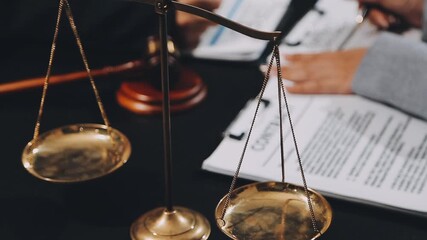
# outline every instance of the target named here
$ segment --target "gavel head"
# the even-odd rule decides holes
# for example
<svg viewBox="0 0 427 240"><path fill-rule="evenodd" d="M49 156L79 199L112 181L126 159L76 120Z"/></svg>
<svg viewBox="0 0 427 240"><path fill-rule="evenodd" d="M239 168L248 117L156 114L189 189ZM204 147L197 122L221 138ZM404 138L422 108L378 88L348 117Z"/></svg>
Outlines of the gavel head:
<svg viewBox="0 0 427 240"><path fill-rule="evenodd" d="M136 113L145 115L162 113L163 109L163 104L164 94L166 89L162 89L161 68L161 44L158 37L151 37L147 39L146 51L144 55L139 73L139 77L137 81L123 81L117 94L117 99L120 105L129 110ZM169 75L169 86L170 110L175 112L189 109L197 105L206 97L207 89L200 76L193 70L189 67L183 65L178 62L180 55L175 43L169 38L167 44Z"/></svg>
<svg viewBox="0 0 427 240"><path fill-rule="evenodd" d="M154 86L161 88L161 60L160 56L161 52L161 44L160 39L156 36L150 36L147 40L147 47L144 59L147 64L146 68L147 76ZM180 66L179 61L180 53L176 45L170 37L169 37L167 41L168 60L169 74L170 87L173 88L174 84L177 82L180 75Z"/></svg>

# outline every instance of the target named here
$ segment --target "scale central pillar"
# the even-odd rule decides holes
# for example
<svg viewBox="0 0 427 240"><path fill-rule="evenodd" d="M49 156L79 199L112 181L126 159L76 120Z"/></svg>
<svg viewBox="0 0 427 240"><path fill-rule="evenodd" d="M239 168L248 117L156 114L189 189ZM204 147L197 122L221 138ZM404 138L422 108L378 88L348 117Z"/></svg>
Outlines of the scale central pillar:
<svg viewBox="0 0 427 240"><path fill-rule="evenodd" d="M160 49L161 73L163 100L162 104L163 124L164 158L165 192L166 207L154 209L143 215L134 222L131 227L130 233L133 240L161 240L165 239L172 240L204 240L209 237L211 230L209 222L204 216L197 212L183 207L174 207L172 195L172 167L171 134L171 129L169 75L167 39L167 14L172 2L168 0L156 0L154 4L155 10L159 17L159 33L161 46Z"/></svg>

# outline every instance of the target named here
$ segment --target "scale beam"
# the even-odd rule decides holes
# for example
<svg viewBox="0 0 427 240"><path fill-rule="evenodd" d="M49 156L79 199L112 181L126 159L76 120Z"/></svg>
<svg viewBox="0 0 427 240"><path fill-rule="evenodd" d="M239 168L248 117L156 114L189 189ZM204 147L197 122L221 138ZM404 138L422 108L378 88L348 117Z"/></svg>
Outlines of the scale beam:
<svg viewBox="0 0 427 240"><path fill-rule="evenodd" d="M188 13L204 18L221 25L248 36L254 38L262 40L274 40L281 35L281 31L267 32L261 31L253 29L230 20L219 15L195 6L190 5L181 3L176 1L170 1L171 5L167 7L169 8ZM157 12L158 3L161 3L161 1L155 0L126 0L129 1L138 2L155 6ZM162 4L159 5L162 6Z"/></svg>

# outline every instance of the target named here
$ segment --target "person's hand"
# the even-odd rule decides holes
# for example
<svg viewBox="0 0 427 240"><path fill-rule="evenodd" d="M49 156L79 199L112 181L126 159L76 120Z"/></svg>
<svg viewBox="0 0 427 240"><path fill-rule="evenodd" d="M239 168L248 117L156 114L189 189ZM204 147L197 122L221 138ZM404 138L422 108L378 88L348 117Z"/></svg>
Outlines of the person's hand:
<svg viewBox="0 0 427 240"><path fill-rule="evenodd" d="M370 4L373 6L370 10L368 16L372 23L384 29L395 26L395 25L399 25L402 20L408 24L415 27L421 27L422 22L423 10L423 0L358 0L360 5Z"/></svg>
<svg viewBox="0 0 427 240"><path fill-rule="evenodd" d="M347 94L352 93L351 83L354 75L363 58L366 53L367 49L362 48L356 49L334 52L329 52L310 54L285 55L286 63L282 68L283 78L291 81L292 85L287 87L289 92L294 93L314 94L319 93L332 93Z"/></svg>
<svg viewBox="0 0 427 240"><path fill-rule="evenodd" d="M184 42L185 48L194 48L198 44L200 36L208 27L214 25L214 23L208 20L194 15L179 11L177 11L176 16L176 23L179 28L180 36ZM221 0L180 0L181 3L188 4L202 8L209 11L213 11L220 6Z"/></svg>

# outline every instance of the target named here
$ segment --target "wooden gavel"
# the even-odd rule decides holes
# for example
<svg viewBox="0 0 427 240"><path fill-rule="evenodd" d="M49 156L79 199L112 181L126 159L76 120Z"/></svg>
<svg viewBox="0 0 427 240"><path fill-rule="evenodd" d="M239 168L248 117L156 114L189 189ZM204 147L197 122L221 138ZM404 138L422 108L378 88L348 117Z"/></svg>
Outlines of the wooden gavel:
<svg viewBox="0 0 427 240"><path fill-rule="evenodd" d="M158 38L154 37L149 37L147 42L146 57L142 59L133 60L125 63L113 66L108 66L98 69L91 70L91 76L97 79L103 78L130 79L134 79L133 81L123 81L116 96L118 101L121 106L133 112L146 115L151 114L157 114L161 113L162 96L160 78L160 64L159 55L160 47ZM199 75L189 68L182 66L179 62L179 52L171 38L168 43L170 74L170 97L172 111L181 111L191 108L199 103L205 98L207 90ZM42 87L46 77L37 77L28 79L21 80L0 84L0 94L4 94L27 90ZM81 71L50 76L49 83L51 85L59 84L87 79L88 75L86 71Z"/></svg>
<svg viewBox="0 0 427 240"><path fill-rule="evenodd" d="M151 36L147 39L147 43L145 57L140 59L132 60L128 62L117 65L103 67L99 69L91 70L91 75L95 78L139 76L145 75L145 76L151 79L157 78L157 71L160 75L158 55L159 53L158 38ZM32 89L42 87L46 77L35 77L37 78L32 78L14 81L0 84L0 94L3 94ZM53 75L49 77L49 84L53 85L82 80L88 78L88 73L85 70L63 74ZM179 57L179 53L173 41L170 38L168 45L168 50L171 61L170 60L170 65L173 70L172 73L177 71L177 58Z"/></svg>
<svg viewBox="0 0 427 240"><path fill-rule="evenodd" d="M117 76L141 74L141 72L144 68L145 63L141 60L134 60L118 65L112 66L108 66L98 69L91 70L91 73L94 78L117 77ZM35 77L37 78L32 78L14 81L0 84L0 94L6 94L21 91L42 87L45 81L45 77ZM86 71L80 71L78 72L74 72L63 74L56 75L52 75L49 80L49 84L53 85L76 81L85 79L89 78Z"/></svg>

